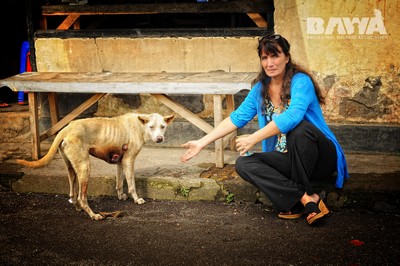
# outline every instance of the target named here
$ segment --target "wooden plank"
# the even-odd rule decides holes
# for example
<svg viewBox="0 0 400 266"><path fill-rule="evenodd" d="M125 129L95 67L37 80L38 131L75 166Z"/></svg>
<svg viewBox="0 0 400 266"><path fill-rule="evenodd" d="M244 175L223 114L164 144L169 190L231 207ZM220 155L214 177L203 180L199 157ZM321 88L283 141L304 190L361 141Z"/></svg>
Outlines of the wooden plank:
<svg viewBox="0 0 400 266"><path fill-rule="evenodd" d="M263 0L254 0L250 1L240 0L232 0L228 1L210 1L207 3L186 2L182 3L150 3L128 4L96 5L44 5L41 7L42 15L51 16L64 15L74 13L78 13L82 15L103 15L126 14L136 14L177 13L259 13L268 13L268 8L267 1Z"/></svg>
<svg viewBox="0 0 400 266"><path fill-rule="evenodd" d="M33 160L38 160L40 157L40 143L39 134L38 113L38 108L37 93L35 92L29 92L28 95L29 110L30 116L31 138L32 149L32 153L31 155Z"/></svg>
<svg viewBox="0 0 400 266"><path fill-rule="evenodd" d="M212 132L210 131L214 128L212 126L200 118L182 105L174 101L169 97L167 95L159 94L151 94L152 96L171 109L183 117L203 131L207 133Z"/></svg>
<svg viewBox="0 0 400 266"><path fill-rule="evenodd" d="M100 94L96 94L94 95L79 106L54 125L49 129L44 132L40 135L40 140L42 141L50 137L55 134L65 126L79 115L84 111L90 107L104 96L105 94L101 93Z"/></svg>
<svg viewBox="0 0 400 266"><path fill-rule="evenodd" d="M216 71L214 72L182 73L130 73L126 72L116 73L107 72L93 73L65 72L26 72L1 80L0 85L7 86L13 89L17 88L21 90L43 92L93 93L119 93L130 94L134 93L165 94L200 94L231 94L235 94L241 90L250 90L252 83L258 74L254 72L228 72Z"/></svg>

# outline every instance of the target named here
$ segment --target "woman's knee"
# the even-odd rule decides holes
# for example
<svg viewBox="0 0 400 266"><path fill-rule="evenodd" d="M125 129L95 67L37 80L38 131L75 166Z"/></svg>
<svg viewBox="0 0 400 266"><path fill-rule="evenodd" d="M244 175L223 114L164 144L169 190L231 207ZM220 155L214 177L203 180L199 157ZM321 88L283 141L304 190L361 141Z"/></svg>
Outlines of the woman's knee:
<svg viewBox="0 0 400 266"><path fill-rule="evenodd" d="M241 156L237 158L235 165L236 172L241 176L245 169L246 169L246 168L245 164L246 166L247 157L243 156Z"/></svg>
<svg viewBox="0 0 400 266"><path fill-rule="evenodd" d="M235 168L238 175L243 179L251 183L253 183L252 178L252 176L254 176L256 172L255 169L258 167L255 167L258 163L253 156L240 156L236 161Z"/></svg>

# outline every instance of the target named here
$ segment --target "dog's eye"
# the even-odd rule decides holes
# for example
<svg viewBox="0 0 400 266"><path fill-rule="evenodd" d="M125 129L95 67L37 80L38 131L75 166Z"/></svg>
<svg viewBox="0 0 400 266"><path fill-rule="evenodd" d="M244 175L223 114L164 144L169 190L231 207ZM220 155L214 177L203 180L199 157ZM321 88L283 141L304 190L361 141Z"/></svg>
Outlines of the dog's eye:
<svg viewBox="0 0 400 266"><path fill-rule="evenodd" d="M162 124L161 129L164 129L166 127L163 125Z"/></svg>
<svg viewBox="0 0 400 266"><path fill-rule="evenodd" d="M154 126L150 126L150 129L154 129Z"/></svg>

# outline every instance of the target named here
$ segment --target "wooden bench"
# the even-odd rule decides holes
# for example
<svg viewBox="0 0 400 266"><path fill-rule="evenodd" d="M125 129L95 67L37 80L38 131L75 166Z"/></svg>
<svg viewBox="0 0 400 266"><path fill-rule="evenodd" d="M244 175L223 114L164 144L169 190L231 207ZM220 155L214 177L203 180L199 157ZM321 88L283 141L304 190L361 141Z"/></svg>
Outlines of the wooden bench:
<svg viewBox="0 0 400 266"><path fill-rule="evenodd" d="M223 109L222 104L223 96L226 95L226 105L228 114L234 110L234 94L242 90L250 90L257 74L253 73L214 71L216 72L198 73L116 73L107 72L95 73L91 72L85 73L63 72L26 72L1 80L0 85L6 86L15 91L28 91L29 110L31 119L32 149L32 159L38 159L40 155L40 142L55 134L76 117L103 97L106 93L121 94L149 94L208 134L214 127L167 95L176 94L208 94L213 95L214 117L214 125L218 125L223 119ZM56 93L92 93L95 94L60 120L58 120L58 108ZM36 97L39 92L48 93L50 114L52 123L50 128L41 133L39 131L38 102ZM228 137L215 141L216 166L222 168L224 164L224 156L223 151L236 134L236 131Z"/></svg>

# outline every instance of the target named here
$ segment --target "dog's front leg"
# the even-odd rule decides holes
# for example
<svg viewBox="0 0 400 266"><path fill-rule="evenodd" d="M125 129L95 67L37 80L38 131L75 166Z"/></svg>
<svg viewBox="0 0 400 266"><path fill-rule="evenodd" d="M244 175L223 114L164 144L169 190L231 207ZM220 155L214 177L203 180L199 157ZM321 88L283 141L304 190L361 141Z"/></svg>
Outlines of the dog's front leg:
<svg viewBox="0 0 400 266"><path fill-rule="evenodd" d="M120 200L127 200L128 198L128 196L124 193L123 192L123 187L124 173L122 163L118 163L117 165L116 182L116 189L119 201Z"/></svg>
<svg viewBox="0 0 400 266"><path fill-rule="evenodd" d="M132 161L126 162L126 160L123 164L124 169L123 169L125 174L128 186L128 190L129 194L131 194L133 198L135 203L140 204L146 203L144 202L146 201L142 198L139 198L137 194L136 189L134 173L134 158Z"/></svg>

